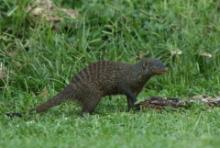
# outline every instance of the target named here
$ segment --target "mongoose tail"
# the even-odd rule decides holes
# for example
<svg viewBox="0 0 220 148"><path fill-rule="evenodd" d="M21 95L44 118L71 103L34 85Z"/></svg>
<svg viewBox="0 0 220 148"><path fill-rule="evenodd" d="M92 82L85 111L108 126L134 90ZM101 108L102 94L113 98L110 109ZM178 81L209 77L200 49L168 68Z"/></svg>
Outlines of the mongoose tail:
<svg viewBox="0 0 220 148"><path fill-rule="evenodd" d="M43 103L39 105L34 109L32 110L34 110L38 113L44 112L48 110L50 108L56 106L60 104L64 101L64 98L62 98L62 94L59 93L59 94L54 97L50 99L46 102Z"/></svg>
<svg viewBox="0 0 220 148"><path fill-rule="evenodd" d="M48 110L50 108L58 105L70 98L72 96L73 96L74 93L72 89L72 85L70 84L64 88L64 90L59 93L55 96L50 99L46 102L39 105L32 110L36 111L38 113L44 112Z"/></svg>
<svg viewBox="0 0 220 148"><path fill-rule="evenodd" d="M64 88L64 90L59 93L55 96L50 99L46 102L39 105L33 109L32 109L27 113L32 113L34 112L39 113L44 112L51 108L52 107L56 106L67 100L69 97L73 96L72 86L70 85L68 85L68 86ZM22 112L9 112L5 114L7 116L11 118L14 117L21 117L26 113Z"/></svg>

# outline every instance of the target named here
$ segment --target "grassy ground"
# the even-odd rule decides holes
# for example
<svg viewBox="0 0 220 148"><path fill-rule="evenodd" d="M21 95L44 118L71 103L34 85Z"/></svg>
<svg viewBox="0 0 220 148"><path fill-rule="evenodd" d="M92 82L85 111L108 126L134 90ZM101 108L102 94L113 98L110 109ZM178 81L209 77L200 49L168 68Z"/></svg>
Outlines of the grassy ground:
<svg viewBox="0 0 220 148"><path fill-rule="evenodd" d="M30 18L25 12L25 6L30 2L26 0L2 0L0 4L0 64L7 68L5 78L0 81L0 112L15 111L26 111L34 106L59 92L69 81L72 75L91 62L103 59L134 63L139 56L143 55L161 58L169 67L170 71L166 75L152 79L137 99L142 100L147 96L154 95L188 97L200 94L219 95L220 89L219 69L220 59L220 2L213 0L189 0L183 1L179 0L173 1L134 0L110 1L83 0L75 2L68 0L56 0L56 5L79 10L80 16L75 20L68 20L68 26L62 24L58 32L53 31L47 23L43 22L33 23ZM188 110L181 110L173 111L168 109L161 112L150 110L138 113L126 112L126 102L124 97L117 96L112 99L104 98L97 108L96 114L83 118L78 116L79 108L75 103L67 103L52 109L46 113L39 115L26 116L20 119L9 119L4 116L0 115L0 147L89 147L210 147L219 147L220 125L220 109L216 108L210 109L203 107L193 107ZM212 54L212 58L205 58L198 55L205 52ZM181 51L182 55L176 55L175 51Z"/></svg>

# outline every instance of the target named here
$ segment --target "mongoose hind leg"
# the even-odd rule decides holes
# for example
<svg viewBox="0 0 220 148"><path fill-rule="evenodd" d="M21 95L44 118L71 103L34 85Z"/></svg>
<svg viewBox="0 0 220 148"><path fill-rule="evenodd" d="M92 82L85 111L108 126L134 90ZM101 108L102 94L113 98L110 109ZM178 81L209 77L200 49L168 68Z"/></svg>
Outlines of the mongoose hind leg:
<svg viewBox="0 0 220 148"><path fill-rule="evenodd" d="M83 101L81 102L82 104L82 113L92 113L95 109L95 108L99 102L101 98L102 97L98 94L100 93L94 92L90 93L87 93L87 94L83 96Z"/></svg>

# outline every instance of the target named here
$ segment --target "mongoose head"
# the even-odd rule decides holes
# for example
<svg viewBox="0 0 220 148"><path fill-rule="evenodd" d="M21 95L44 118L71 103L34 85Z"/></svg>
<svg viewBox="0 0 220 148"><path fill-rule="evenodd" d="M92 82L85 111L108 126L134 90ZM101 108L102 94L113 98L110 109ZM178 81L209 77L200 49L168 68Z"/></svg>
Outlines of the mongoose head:
<svg viewBox="0 0 220 148"><path fill-rule="evenodd" d="M144 74L149 75L147 74L156 75L160 75L165 73L166 71L167 73L167 68L161 61L157 59L153 59L143 58L142 61L142 66Z"/></svg>

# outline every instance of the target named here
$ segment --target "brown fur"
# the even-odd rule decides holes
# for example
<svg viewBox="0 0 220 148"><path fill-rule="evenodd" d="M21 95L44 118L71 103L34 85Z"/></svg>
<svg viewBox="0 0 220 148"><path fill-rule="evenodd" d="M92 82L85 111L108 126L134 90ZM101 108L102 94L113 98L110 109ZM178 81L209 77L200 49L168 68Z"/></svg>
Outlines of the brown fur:
<svg viewBox="0 0 220 148"><path fill-rule="evenodd" d="M114 95L123 94L127 96L128 108L133 107L137 96L151 76L165 72L165 67L159 60L153 59L143 59L136 64L129 64L117 62L105 61L101 61L91 64L87 67L82 70L73 78L68 86L62 91L57 95L46 102L36 107L36 112L43 112L47 110L51 107L58 105L67 99L72 100L77 100L81 104L82 108L82 112L86 112L90 113L93 112L97 104L98 104L102 97L107 96Z"/></svg>

